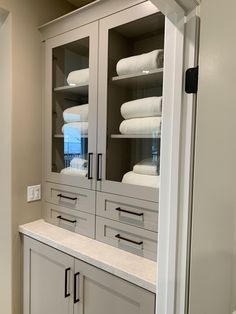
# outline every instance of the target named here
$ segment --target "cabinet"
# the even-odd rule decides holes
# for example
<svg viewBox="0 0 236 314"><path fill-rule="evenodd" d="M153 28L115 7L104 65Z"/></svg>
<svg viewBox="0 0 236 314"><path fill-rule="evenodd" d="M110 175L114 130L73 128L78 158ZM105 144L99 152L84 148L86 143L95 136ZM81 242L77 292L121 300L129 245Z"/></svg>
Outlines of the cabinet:
<svg viewBox="0 0 236 314"><path fill-rule="evenodd" d="M42 313L47 314L56 313L67 314L77 313L92 314L96 313L100 314L109 313L120 314L118 313L131 314L154 314L155 298L155 294L141 288L95 267L30 238L24 236L24 314L33 314Z"/></svg>
<svg viewBox="0 0 236 314"><path fill-rule="evenodd" d="M164 101L162 96L165 47L165 17L157 8L147 1L104 17L72 30L47 39L45 43L45 63L46 67L45 78L45 188L44 216L48 222L136 253L142 256L148 256L143 245L143 234L149 233L148 239L152 244L152 258L156 259L158 209L160 181L161 124L163 119L162 108ZM103 221L107 220L108 225L113 223L114 216L120 223L115 239L107 240ZM104 196L112 202L115 197L120 211L107 216L106 204L99 201ZM133 249L129 240L141 237L139 249ZM138 210L144 211L140 216L136 215L134 204L138 205L139 200ZM135 234L129 232L135 228ZM95 233L95 225L99 232Z"/></svg>

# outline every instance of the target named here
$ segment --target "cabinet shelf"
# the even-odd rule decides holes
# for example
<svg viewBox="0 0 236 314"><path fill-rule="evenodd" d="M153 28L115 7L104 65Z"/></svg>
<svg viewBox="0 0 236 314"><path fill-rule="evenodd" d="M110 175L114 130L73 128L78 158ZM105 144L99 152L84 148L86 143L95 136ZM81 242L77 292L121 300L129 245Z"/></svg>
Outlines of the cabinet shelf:
<svg viewBox="0 0 236 314"><path fill-rule="evenodd" d="M140 72L132 74L126 75L116 76L112 78L112 83L119 86L124 87L133 87L138 86L143 88L148 87L153 87L162 86L163 76L163 68L159 68L161 69L157 69L144 72Z"/></svg>
<svg viewBox="0 0 236 314"><path fill-rule="evenodd" d="M54 134L53 137L56 138L61 139L59 138L64 139L64 134ZM84 138L88 138L88 135L87 134L83 134L78 137Z"/></svg>
<svg viewBox="0 0 236 314"><path fill-rule="evenodd" d="M70 85L58 87L53 89L54 92L69 95L83 95L83 96L88 94L88 86L87 84L85 85L69 86Z"/></svg>
<svg viewBox="0 0 236 314"><path fill-rule="evenodd" d="M129 139L135 138L133 139L137 139L141 138L139 139L147 138L154 139L161 138L161 135L157 135L153 136L152 134L139 134L135 135L131 134L132 135L116 134L111 134L111 136L109 137L116 139L126 139L131 138Z"/></svg>

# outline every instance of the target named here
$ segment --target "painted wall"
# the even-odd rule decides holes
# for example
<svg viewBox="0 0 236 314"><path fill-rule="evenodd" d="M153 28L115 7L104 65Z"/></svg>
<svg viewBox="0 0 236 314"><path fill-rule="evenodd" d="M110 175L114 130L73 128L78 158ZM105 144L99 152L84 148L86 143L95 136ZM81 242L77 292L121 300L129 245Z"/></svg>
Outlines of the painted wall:
<svg viewBox="0 0 236 314"><path fill-rule="evenodd" d="M190 314L229 314L236 310L235 277L232 272L235 268L234 252L236 245L234 238L235 221L236 169L236 80L235 76L236 62L236 42L233 35L236 28L235 12L236 8L235 0L227 0L227 6L225 1L219 0L203 0L201 6L200 70L197 121L196 154L195 163L194 196L191 265Z"/></svg>
<svg viewBox="0 0 236 314"><path fill-rule="evenodd" d="M26 203L26 186L41 183L41 156L42 148L41 125L42 115L41 111L42 89L41 79L42 72L41 37L36 27L75 8L64 0L42 0L38 1L26 0L0 0L0 7L10 12L9 18L0 30L0 46L1 51L0 64L0 92L1 96L0 111L0 145L1 149L0 158L0 194L1 200L0 215L0 249L1 253L0 264L0 313L7 314L20 314L21 286L20 274L21 270L20 239L18 233L18 225L41 217L41 202ZM12 44L12 58L8 52ZM9 77L10 73L11 61L12 63L12 77ZM12 103L10 97L10 89L12 84ZM11 33L11 39L7 34ZM3 30L9 29L7 33Z"/></svg>

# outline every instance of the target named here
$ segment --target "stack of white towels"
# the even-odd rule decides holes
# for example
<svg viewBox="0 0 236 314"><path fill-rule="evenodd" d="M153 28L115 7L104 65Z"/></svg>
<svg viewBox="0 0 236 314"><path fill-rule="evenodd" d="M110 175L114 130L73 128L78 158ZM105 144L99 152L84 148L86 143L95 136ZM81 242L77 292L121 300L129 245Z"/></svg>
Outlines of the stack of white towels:
<svg viewBox="0 0 236 314"><path fill-rule="evenodd" d="M141 161L135 165L134 165L133 169L134 170L127 173L123 176L122 182L127 184L131 184L149 187L155 188L159 188L160 184L160 177L158 174L158 165L157 160L151 159L153 158L149 158Z"/></svg>
<svg viewBox="0 0 236 314"><path fill-rule="evenodd" d="M121 122L119 129L121 134L130 135L151 135L155 137L160 135L161 131L161 123L162 101L162 97L147 97L127 102L122 104L121 109L121 115L125 120Z"/></svg>
<svg viewBox="0 0 236 314"><path fill-rule="evenodd" d="M63 132L65 137L72 137L80 139L82 135L88 135L88 117L89 107L88 103L83 105L80 105L69 108L64 111L63 114L64 121L65 123L62 128L62 132ZM87 160L79 157L74 157L71 161L69 167L62 169L61 173L71 175L87 176L88 171L87 170Z"/></svg>

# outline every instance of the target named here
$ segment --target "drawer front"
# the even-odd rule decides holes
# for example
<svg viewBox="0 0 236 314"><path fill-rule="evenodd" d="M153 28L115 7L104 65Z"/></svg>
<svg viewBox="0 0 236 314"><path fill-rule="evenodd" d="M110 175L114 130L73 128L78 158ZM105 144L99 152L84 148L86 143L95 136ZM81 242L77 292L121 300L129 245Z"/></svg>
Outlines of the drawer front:
<svg viewBox="0 0 236 314"><path fill-rule="evenodd" d="M44 216L46 221L53 224L70 231L75 232L88 237L93 238L95 237L95 215L82 212L77 210L73 210L63 207L47 203L44 203Z"/></svg>
<svg viewBox="0 0 236 314"><path fill-rule="evenodd" d="M97 206L96 211L97 215L124 223L126 223L134 226L152 231L157 232L158 228L158 203L144 201L120 196L111 194L97 192Z"/></svg>
<svg viewBox="0 0 236 314"><path fill-rule="evenodd" d="M69 186L62 185L50 183L47 182L45 185L45 200L50 203L76 210L78 210L90 213L95 213L95 191L77 188Z"/></svg>
<svg viewBox="0 0 236 314"><path fill-rule="evenodd" d="M104 242L113 246L130 252L134 254L142 256L149 259L156 260L157 256L157 233L149 231L139 228L121 223L96 216L96 239L99 241Z"/></svg>

